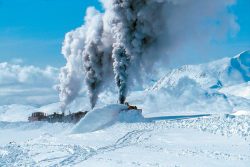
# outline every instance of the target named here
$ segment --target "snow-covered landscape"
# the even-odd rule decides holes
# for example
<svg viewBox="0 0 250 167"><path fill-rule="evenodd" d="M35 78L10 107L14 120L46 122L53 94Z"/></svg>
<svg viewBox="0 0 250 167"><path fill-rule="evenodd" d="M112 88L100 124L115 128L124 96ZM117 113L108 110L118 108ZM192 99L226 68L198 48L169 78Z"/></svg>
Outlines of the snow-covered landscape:
<svg viewBox="0 0 250 167"><path fill-rule="evenodd" d="M104 107L111 102L115 102L115 97L107 93L101 95L101 101L98 105L98 109L92 111L81 121L77 124L36 122L32 123L27 122L27 118L32 112L39 111L50 113L60 110L60 105L56 103L38 108L24 105L8 105L0 107L0 166L108 166L161 166L165 167L184 166L247 166L250 162L250 104L248 91L249 85L247 76L244 81L238 79L241 75L248 76L250 67L250 55L248 51L237 56L199 65L188 65L170 71L150 88L146 90L131 93L128 98L131 104L135 104L143 109L142 115L135 113L118 113L125 106L113 105ZM88 97L79 97L76 103L71 104L71 110L76 111L87 107ZM239 66L235 68L233 63L234 59L238 61Z"/></svg>
<svg viewBox="0 0 250 167"><path fill-rule="evenodd" d="M0 0L0 167L250 167L250 25L249 0L108 0L21 0Z"/></svg>

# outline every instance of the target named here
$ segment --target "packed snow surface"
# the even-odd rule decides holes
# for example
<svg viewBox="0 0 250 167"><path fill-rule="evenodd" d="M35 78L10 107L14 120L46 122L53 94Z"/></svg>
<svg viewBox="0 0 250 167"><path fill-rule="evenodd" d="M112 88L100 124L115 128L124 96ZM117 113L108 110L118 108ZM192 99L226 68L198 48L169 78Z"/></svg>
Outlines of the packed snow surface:
<svg viewBox="0 0 250 167"><path fill-rule="evenodd" d="M152 118L151 121L130 123L124 122L118 122L113 125L97 131L74 134L71 133L72 124L51 124L38 122L34 124L22 122L16 123L0 122L0 135L5 137L0 139L0 167L19 166L67 166L92 167L100 166L107 167L128 166L135 167L142 166L151 167L160 166L164 167L187 166L198 167L205 166L222 167L247 167L250 162L250 147L249 143L250 129L250 118L243 116L238 117L227 115L210 115L205 116L184 116Z"/></svg>

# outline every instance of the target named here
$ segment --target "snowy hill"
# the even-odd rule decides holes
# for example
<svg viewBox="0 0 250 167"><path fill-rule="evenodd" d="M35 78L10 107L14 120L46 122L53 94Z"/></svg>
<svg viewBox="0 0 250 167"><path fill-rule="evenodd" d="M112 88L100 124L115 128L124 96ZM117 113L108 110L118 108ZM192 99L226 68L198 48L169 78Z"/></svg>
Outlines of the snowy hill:
<svg viewBox="0 0 250 167"><path fill-rule="evenodd" d="M219 91L224 93L227 94L236 96L246 98L244 99L249 99L250 101L250 82L246 82L246 83L239 84L226 87L221 88Z"/></svg>
<svg viewBox="0 0 250 167"><path fill-rule="evenodd" d="M12 105L8 105L0 106L0 121L5 121L9 122L18 121L22 121L27 120L28 116L33 112L37 111L37 108L31 106L23 105L14 104Z"/></svg>
<svg viewBox="0 0 250 167"><path fill-rule="evenodd" d="M188 78L193 80L199 84L204 88L220 88L220 87L243 83L249 81L250 81L250 51L246 51L232 58L226 58L208 63L204 64L196 65L186 65L176 69L170 71L163 77L153 86L151 90L159 90L159 89L177 85L180 79L184 77Z"/></svg>
<svg viewBox="0 0 250 167"><path fill-rule="evenodd" d="M146 94L142 103L145 110L149 111L156 107L158 112L171 114L176 113L182 114L193 113L231 113L240 110L249 111L250 103L248 99L247 100L248 95L246 91L250 88L247 83L250 79L249 77L250 73L250 52L246 51L232 58L226 58L204 64L194 65L186 65L179 68L168 71L165 76L160 79L152 88L148 89Z"/></svg>

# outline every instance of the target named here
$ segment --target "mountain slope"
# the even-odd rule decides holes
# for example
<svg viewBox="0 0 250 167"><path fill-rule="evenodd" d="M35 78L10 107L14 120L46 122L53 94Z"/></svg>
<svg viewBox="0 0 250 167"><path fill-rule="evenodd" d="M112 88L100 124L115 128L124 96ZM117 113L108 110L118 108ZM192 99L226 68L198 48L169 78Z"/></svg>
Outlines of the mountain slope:
<svg viewBox="0 0 250 167"><path fill-rule="evenodd" d="M246 51L232 58L226 58L208 63L204 64L196 65L186 65L176 69L171 70L154 85L150 90L158 90L165 87L173 86L177 85L179 80L184 77L186 77L193 80L199 84L204 88L219 88L223 86L228 86L236 84L244 83L245 82L250 81L250 51Z"/></svg>

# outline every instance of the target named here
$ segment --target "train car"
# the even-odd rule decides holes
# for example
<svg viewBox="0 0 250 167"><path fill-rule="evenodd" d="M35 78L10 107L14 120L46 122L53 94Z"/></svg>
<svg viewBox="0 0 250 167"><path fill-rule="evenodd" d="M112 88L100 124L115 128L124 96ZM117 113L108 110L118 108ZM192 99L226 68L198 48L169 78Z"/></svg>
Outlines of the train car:
<svg viewBox="0 0 250 167"><path fill-rule="evenodd" d="M29 122L40 121L45 121L51 123L61 122L68 123L76 123L80 121L87 113L87 111L81 112L83 111L80 111L75 113L71 113L67 115L66 115L63 113L60 114L55 112L52 114L48 115L42 112L35 112L29 117L28 118Z"/></svg>
<svg viewBox="0 0 250 167"><path fill-rule="evenodd" d="M32 113L32 114L29 118L28 116L28 120L31 122L36 121L41 121L45 119L46 119L47 115L45 113L41 112L36 112Z"/></svg>

